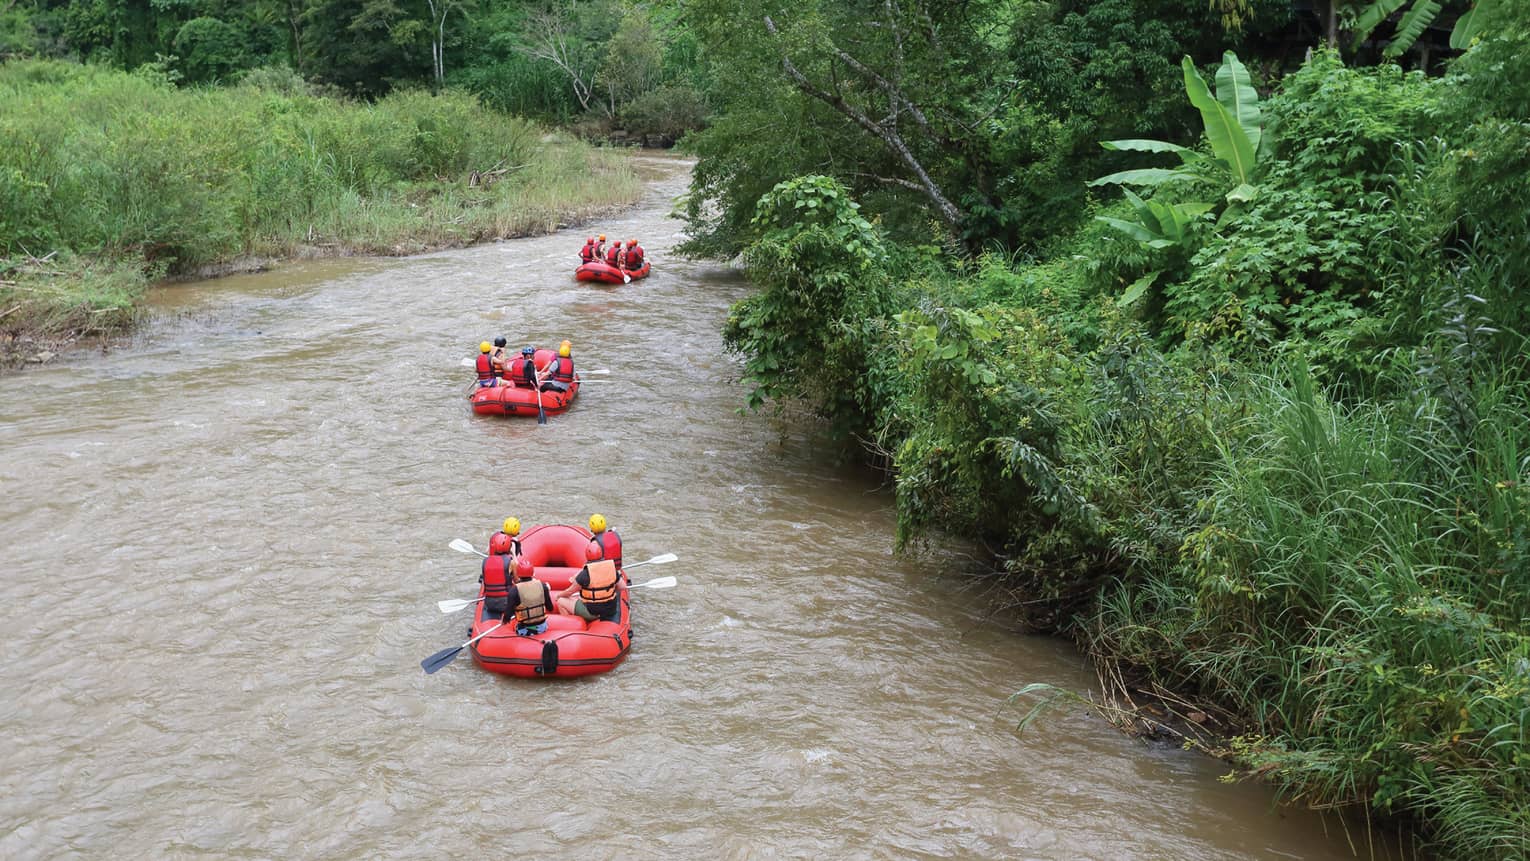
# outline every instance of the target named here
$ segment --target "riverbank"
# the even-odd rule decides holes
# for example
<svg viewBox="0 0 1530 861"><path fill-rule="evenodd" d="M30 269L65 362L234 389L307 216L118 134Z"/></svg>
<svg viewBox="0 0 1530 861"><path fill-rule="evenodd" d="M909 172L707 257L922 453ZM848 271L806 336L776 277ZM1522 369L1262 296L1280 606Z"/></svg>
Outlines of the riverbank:
<svg viewBox="0 0 1530 861"><path fill-rule="evenodd" d="M1530 387L1522 336L1495 327L1488 311L1513 312L1490 271L1434 276L1447 259L1416 242L1398 254L1420 290L1403 307L1428 309L1415 341L1399 343L1379 367L1370 353L1294 341L1278 352L1200 333L1167 346L1119 294L1140 262L1102 223L1080 231L1061 260L1023 265L992 255L969 263L907 253L862 215L842 185L809 175L779 184L757 206L758 238L743 255L758 292L733 308L724 335L743 360L750 405L799 399L825 420L825 431L870 451L895 477L901 543L938 531L977 539L990 549L1010 607L1036 630L1074 638L1100 667L1107 714L1135 731L1178 733L1302 804L1418 825L1422 844L1451 858L1520 858L1530 849L1525 762L1530 556ZM1024 711L1039 693L1076 703L1066 687L1032 676L1015 702Z"/></svg>
<svg viewBox="0 0 1530 861"><path fill-rule="evenodd" d="M78 338L117 334L132 326L147 286L165 278L198 278L264 268L284 259L356 255L402 255L544 233L636 203L643 186L624 156L489 110L466 94L399 93L367 105L316 94L291 73L253 74L235 88L180 90L153 72L130 73L56 62L12 62L0 67L0 275L0 365L44 361Z"/></svg>

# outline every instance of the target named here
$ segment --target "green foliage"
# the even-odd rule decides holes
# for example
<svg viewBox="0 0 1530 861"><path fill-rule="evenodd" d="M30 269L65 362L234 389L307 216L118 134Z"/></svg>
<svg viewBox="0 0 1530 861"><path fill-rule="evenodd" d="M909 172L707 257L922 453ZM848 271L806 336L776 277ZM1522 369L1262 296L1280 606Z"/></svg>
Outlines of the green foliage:
<svg viewBox="0 0 1530 861"><path fill-rule="evenodd" d="M806 176L780 184L760 200L755 220L763 235L746 253L746 263L764 289L733 308L724 331L728 347L745 356L745 380L754 386L748 397L749 408L758 408L768 399L802 397L823 405L821 409L841 430L866 424L866 415L879 404L878 386L887 384L868 345L882 342L893 287L886 274L887 257L880 234L858 213L859 207L835 181L822 176Z"/></svg>
<svg viewBox="0 0 1530 861"><path fill-rule="evenodd" d="M700 92L686 85L667 85L648 91L628 102L622 111L621 120L624 127L634 135L658 134L674 139L707 124L708 109Z"/></svg>
<svg viewBox="0 0 1530 861"><path fill-rule="evenodd" d="M180 60L180 68L188 83L201 83L228 78L231 73L245 67L247 60L241 35L236 28L217 18L199 17L187 22L176 34L172 47Z"/></svg>
<svg viewBox="0 0 1530 861"><path fill-rule="evenodd" d="M1214 97L1187 55L1182 61L1186 92L1192 104L1200 111L1205 132L1213 154L1211 160L1191 149L1166 141L1134 139L1101 142L1107 150L1175 153L1190 170L1140 169L1121 171L1091 181L1090 186L1113 184L1154 186L1177 181L1209 179L1234 186L1224 196L1232 206L1223 216L1224 220L1240 210L1242 205L1257 197L1257 189L1252 185L1262 135L1260 107L1248 71L1230 50L1216 74L1217 91ZM1215 208L1215 204L1202 202L1163 203L1156 200L1144 201L1127 189L1124 192L1136 215L1134 222L1101 215L1096 218L1151 248L1162 249L1186 245L1192 222Z"/></svg>
<svg viewBox="0 0 1530 861"><path fill-rule="evenodd" d="M662 49L659 37L648 14L642 7L635 7L623 15L617 29L606 44L604 58L599 71L599 77L613 105L626 105L636 98L655 89L662 80Z"/></svg>
<svg viewBox="0 0 1530 861"><path fill-rule="evenodd" d="M708 96L719 118L691 143L700 158L687 211L694 253L734 254L751 241L749 219L758 196L777 182L807 172L830 171L901 241L925 243L932 235L928 202L904 156L855 121L792 86L783 69L783 56L876 124L890 116L908 151L961 214L953 234L969 249L1019 248L1036 253L1077 224L1088 201L1081 180L1098 174L1103 159L1086 152L1086 141L1115 136L1178 133L1187 108L1162 76L1190 46L1204 54L1223 36L1216 14L1202 2L1147 3L1141 0L1048 4L970 3L890 6L896 13L828 0L793 6L788 13L769 3L695 0L686 6L691 25L714 65L710 79L728 83ZM780 35L770 39L761 21L772 14ZM897 82L897 99L878 79Z"/></svg>
<svg viewBox="0 0 1530 861"><path fill-rule="evenodd" d="M1287 373L1212 395L1244 406L1240 424L1214 427L1220 460L1206 481L1199 528L1188 534L1175 563L1105 598L1089 629L1093 645L1153 668L1161 684L1200 690L1241 714L1256 715L1255 730L1229 751L1291 793L1319 804L1367 803L1384 812L1411 806L1436 818L1438 837L1464 855L1506 857L1524 852L1525 810L1513 798L1525 790L1523 711L1530 695L1526 637L1520 631L1530 570L1519 530L1505 540L1503 515L1523 511L1523 447L1530 439L1523 379L1485 379L1472 394L1481 409L1495 403L1492 424L1508 445L1462 457L1462 448L1438 436L1429 406L1343 408L1324 397L1299 365ZM1152 604L1129 599L1127 590L1179 596ZM1481 523L1477 505L1494 512L1492 527ZM1505 549L1482 554L1490 535Z"/></svg>
<svg viewBox="0 0 1530 861"><path fill-rule="evenodd" d="M234 88L178 90L160 74L127 74L102 67L38 61L13 61L0 68L0 265L33 271L28 254L72 261L54 277L77 283L67 291L19 289L21 305L33 310L32 297L44 297L43 306L6 321L68 319L67 326L82 327L78 317L54 312L60 307L101 311L79 297L96 279L119 283L123 272L136 272L138 290L146 279L244 255L280 254L304 242L391 253L547 228L585 201L608 204L633 198L637 183L629 171L591 171L585 148L544 146L537 126L492 112L464 93L396 92L369 106L318 97L289 72L260 69ZM468 188L468 174L500 168L514 171L489 187Z"/></svg>
<svg viewBox="0 0 1530 861"><path fill-rule="evenodd" d="M1243 141L1258 157L1258 195L1237 195L1213 227L1205 199L1233 187L1234 139L1201 153L1169 141L1123 137L1114 150L1176 155L1185 175L1147 201L1134 195L1051 240L1045 258L990 253L966 262L883 244L875 266L844 246L870 228L826 179L806 178L769 194L753 224L719 226L753 238L744 260L765 289L736 309L729 334L756 383L752 398L802 398L841 438L858 440L895 472L901 543L945 529L983 539L1028 622L1073 632L1099 659L1133 664L1153 683L1240 719L1247 731L1218 751L1302 801L1410 816L1446 856L1509 858L1529 855L1530 547L1530 388L1523 281L1530 268L1530 137L1530 35L1524 22L1495 19L1444 81L1390 67L1354 70L1321 51L1257 107L1260 136ZM785 170L783 157L709 133L700 175L744 193L749 155ZM1232 68L1198 106L1227 130L1254 122L1244 73ZM816 151L831 164L853 135ZM714 129L742 134L725 112Z"/></svg>
<svg viewBox="0 0 1530 861"><path fill-rule="evenodd" d="M1442 0L1373 0L1360 11L1353 25L1354 41L1357 46L1371 36L1381 24L1394 16L1399 10L1403 10L1384 52L1385 57L1396 58L1407 52L1442 13L1446 5ZM1493 15L1500 0L1476 0L1472 2L1453 3L1449 5L1468 7L1458 17L1452 31L1449 43L1451 47L1460 50L1467 48L1486 28L1486 19Z"/></svg>

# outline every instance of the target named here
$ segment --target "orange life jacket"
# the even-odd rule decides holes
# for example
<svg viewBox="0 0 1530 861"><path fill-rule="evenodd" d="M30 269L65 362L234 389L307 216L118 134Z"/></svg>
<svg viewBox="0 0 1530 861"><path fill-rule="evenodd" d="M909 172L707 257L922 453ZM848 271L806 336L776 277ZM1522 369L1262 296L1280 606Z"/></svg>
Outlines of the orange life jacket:
<svg viewBox="0 0 1530 861"><path fill-rule="evenodd" d="M547 608L545 599L546 595L545 585L540 581L532 579L519 581L514 584L519 596L519 602L516 608L515 615L518 625L525 627L535 627L545 621Z"/></svg>
<svg viewBox="0 0 1530 861"><path fill-rule="evenodd" d="M611 601L616 598L618 577L616 564L608 559L589 563L586 567L588 586L580 586L580 597L587 605L603 603Z"/></svg>

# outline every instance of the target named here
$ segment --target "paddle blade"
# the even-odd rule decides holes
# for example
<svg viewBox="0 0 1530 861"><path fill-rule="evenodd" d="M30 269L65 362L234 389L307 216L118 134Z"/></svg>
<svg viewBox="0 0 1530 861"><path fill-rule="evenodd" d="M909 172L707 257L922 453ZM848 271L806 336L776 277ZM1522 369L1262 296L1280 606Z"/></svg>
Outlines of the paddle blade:
<svg viewBox="0 0 1530 861"><path fill-rule="evenodd" d="M655 564L664 564L678 560L678 556L672 553L666 553L644 561L634 563L624 566L626 568L636 567L644 565Z"/></svg>
<svg viewBox="0 0 1530 861"><path fill-rule="evenodd" d="M454 660L467 646L460 645L443 650L432 655L421 662L422 668L426 674L433 674Z"/></svg>
<svg viewBox="0 0 1530 861"><path fill-rule="evenodd" d="M449 544L450 549L466 554L475 554L487 558L487 554L477 550L468 542L459 538L452 540Z"/></svg>
<svg viewBox="0 0 1530 861"><path fill-rule="evenodd" d="M441 613L448 614L458 612L478 602L461 599L447 599L438 601L438 607Z"/></svg>
<svg viewBox="0 0 1530 861"><path fill-rule="evenodd" d="M676 587L677 582L676 578L672 576L666 576L646 581L642 583L632 584L632 588L640 588L661 589Z"/></svg>

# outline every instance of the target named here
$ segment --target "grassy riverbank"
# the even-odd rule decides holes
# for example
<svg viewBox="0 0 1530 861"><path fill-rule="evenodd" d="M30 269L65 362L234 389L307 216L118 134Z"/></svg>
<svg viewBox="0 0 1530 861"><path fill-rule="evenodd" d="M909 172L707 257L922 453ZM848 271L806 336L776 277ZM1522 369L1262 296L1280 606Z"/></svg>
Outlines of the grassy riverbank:
<svg viewBox="0 0 1530 861"><path fill-rule="evenodd" d="M284 70L256 72L237 87L181 90L150 70L134 74L58 62L12 62L0 67L0 329L15 352L27 345L116 331L131 323L146 285L158 278L229 271L294 256L407 253L545 232L636 201L642 184L620 155L585 146L525 121L489 110L465 94L396 93L369 105L320 95Z"/></svg>

